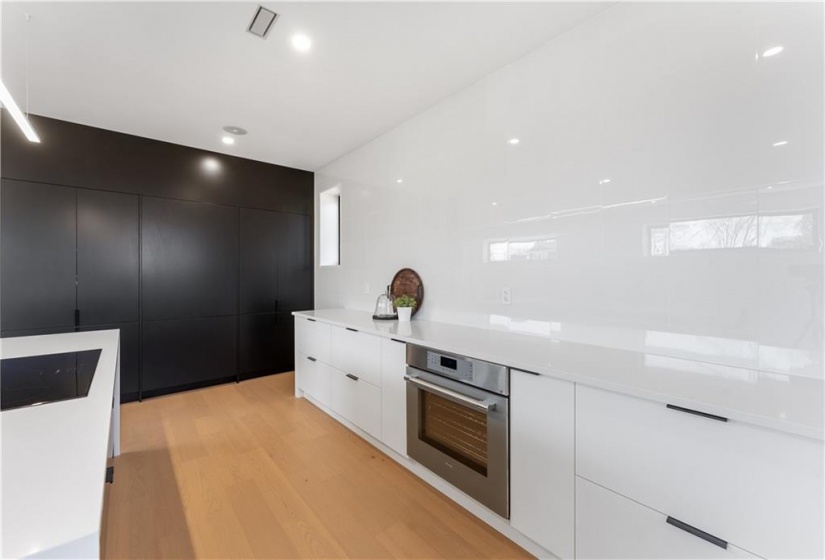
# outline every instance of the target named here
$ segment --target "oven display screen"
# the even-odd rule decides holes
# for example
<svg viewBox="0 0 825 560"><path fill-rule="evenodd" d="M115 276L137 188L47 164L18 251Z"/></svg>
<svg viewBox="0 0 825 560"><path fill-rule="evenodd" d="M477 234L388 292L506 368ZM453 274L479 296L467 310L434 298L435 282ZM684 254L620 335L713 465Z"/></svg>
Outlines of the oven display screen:
<svg viewBox="0 0 825 560"><path fill-rule="evenodd" d="M440 365L445 368L453 370L457 370L457 360L452 358L444 357L446 356L440 356Z"/></svg>

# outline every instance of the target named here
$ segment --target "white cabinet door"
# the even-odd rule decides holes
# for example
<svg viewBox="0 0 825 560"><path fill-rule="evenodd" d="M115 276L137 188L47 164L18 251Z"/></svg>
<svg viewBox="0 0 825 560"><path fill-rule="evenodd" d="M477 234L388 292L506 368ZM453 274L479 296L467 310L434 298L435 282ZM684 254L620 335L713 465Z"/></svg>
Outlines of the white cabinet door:
<svg viewBox="0 0 825 560"><path fill-rule="evenodd" d="M524 534L561 558L574 558L574 520L575 516L574 439L574 383L541 376L512 369L510 382L511 452L511 525Z"/></svg>
<svg viewBox="0 0 825 560"><path fill-rule="evenodd" d="M720 421L656 402L578 385L576 391L576 470L578 475L658 511L665 513L766 558L823 558L823 443L819 441L733 421Z"/></svg>
<svg viewBox="0 0 825 560"><path fill-rule="evenodd" d="M295 346L296 352L313 357L322 362L329 363L331 351L331 326L327 324L319 322L313 319L300 316L295 316Z"/></svg>
<svg viewBox="0 0 825 560"><path fill-rule="evenodd" d="M714 544L678 526L680 521L672 520L677 525L669 524L667 516L639 504L586 480L577 477L576 490L577 494L576 528L576 559L630 559L635 560L650 559L654 560L687 559L698 560L705 559L758 558L732 545L725 543ZM712 540L712 536L704 535Z"/></svg>
<svg viewBox="0 0 825 560"><path fill-rule="evenodd" d="M323 404L329 406L331 401L331 368L327 365L313 357L296 352L295 375L296 388Z"/></svg>
<svg viewBox="0 0 825 560"><path fill-rule="evenodd" d="M381 369L382 379L381 383L382 401L382 442L400 454L406 456L407 452L406 443L406 383L404 379L406 371L406 344L401 341L383 338L381 342Z"/></svg>
<svg viewBox="0 0 825 560"><path fill-rule="evenodd" d="M353 374L347 374L332 368L331 380L331 400L330 407L338 414L377 439L381 439L381 389L362 379L358 378Z"/></svg>
<svg viewBox="0 0 825 560"><path fill-rule="evenodd" d="M332 327L332 358L331 365L337 369L354 375L380 388L381 378L381 360L380 337L359 332L357 330L338 327Z"/></svg>

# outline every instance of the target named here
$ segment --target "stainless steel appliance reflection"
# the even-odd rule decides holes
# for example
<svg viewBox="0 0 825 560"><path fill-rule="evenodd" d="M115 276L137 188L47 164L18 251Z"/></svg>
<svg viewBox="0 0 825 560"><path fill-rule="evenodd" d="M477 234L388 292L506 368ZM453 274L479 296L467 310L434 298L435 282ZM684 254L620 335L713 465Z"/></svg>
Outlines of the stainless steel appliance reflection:
<svg viewBox="0 0 825 560"><path fill-rule="evenodd" d="M407 450L410 457L503 517L509 518L509 369L504 366L408 344L407 349Z"/></svg>

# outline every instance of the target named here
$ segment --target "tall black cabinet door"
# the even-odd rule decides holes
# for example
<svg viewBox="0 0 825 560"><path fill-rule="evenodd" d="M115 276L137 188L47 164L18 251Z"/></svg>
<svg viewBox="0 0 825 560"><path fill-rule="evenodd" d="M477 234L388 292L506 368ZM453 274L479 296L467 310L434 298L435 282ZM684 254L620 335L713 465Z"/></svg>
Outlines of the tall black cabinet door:
<svg viewBox="0 0 825 560"><path fill-rule="evenodd" d="M240 313L251 313L274 312L278 310L278 266L280 246L282 242L282 213L260 210L240 209Z"/></svg>
<svg viewBox="0 0 825 560"><path fill-rule="evenodd" d="M313 226L312 217L306 215L282 213L280 222L278 272L278 289L279 311L295 311L312 309L314 300L313 275L313 243L312 230Z"/></svg>
<svg viewBox="0 0 825 560"><path fill-rule="evenodd" d="M2 184L0 247L0 304L2 308L2 327L3 331L73 326L76 301L75 279L76 205L76 189L3 179Z"/></svg>
<svg viewBox="0 0 825 560"><path fill-rule="evenodd" d="M238 285L238 208L148 197L143 197L141 214L142 308L144 321L233 315L237 313Z"/></svg>
<svg viewBox="0 0 825 560"><path fill-rule="evenodd" d="M240 315L240 357L241 379L248 379L268 374L285 372L294 369L294 318L288 313L263 313Z"/></svg>
<svg viewBox="0 0 825 560"><path fill-rule="evenodd" d="M142 339L142 389L144 397L236 379L236 316L166 321L154 321L143 324Z"/></svg>
<svg viewBox="0 0 825 560"><path fill-rule="evenodd" d="M81 325L100 325L137 322L139 318L139 197L135 195L89 190L79 190L77 196L77 300Z"/></svg>
<svg viewBox="0 0 825 560"><path fill-rule="evenodd" d="M92 327L82 327L78 330L84 332L89 331L115 329L120 329L120 363L121 385L121 402L133 401L139 399L140 383L140 323L127 323L126 324L100 325Z"/></svg>

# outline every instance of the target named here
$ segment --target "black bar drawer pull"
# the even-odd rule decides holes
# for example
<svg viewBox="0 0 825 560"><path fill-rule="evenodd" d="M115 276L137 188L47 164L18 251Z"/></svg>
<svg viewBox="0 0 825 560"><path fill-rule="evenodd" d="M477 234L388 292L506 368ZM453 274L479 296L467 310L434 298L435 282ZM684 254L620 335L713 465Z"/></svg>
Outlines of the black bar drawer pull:
<svg viewBox="0 0 825 560"><path fill-rule="evenodd" d="M723 422L727 422L729 420L727 418L703 412L674 405L666 404L667 408L678 411L703 417L714 420Z"/></svg>
<svg viewBox="0 0 825 560"><path fill-rule="evenodd" d="M393 338L390 339L390 340L395 342L405 344L405 342L401 340Z"/></svg>
<svg viewBox="0 0 825 560"><path fill-rule="evenodd" d="M309 356L307 358L308 360L313 362L317 361L316 358Z"/></svg>
<svg viewBox="0 0 825 560"><path fill-rule="evenodd" d="M74 314L74 326L77 327L80 325L80 311L79 309L75 309Z"/></svg>
<svg viewBox="0 0 825 560"><path fill-rule="evenodd" d="M311 322L316 322L316 320L311 318L307 318L308 321Z"/></svg>
<svg viewBox="0 0 825 560"><path fill-rule="evenodd" d="M105 481L105 482L110 484L113 483L114 479L114 466L109 466L106 468Z"/></svg>
<svg viewBox="0 0 825 560"><path fill-rule="evenodd" d="M676 519L668 516L666 522L671 525L693 535L726 550L728 544L726 541L703 531Z"/></svg>
<svg viewBox="0 0 825 560"><path fill-rule="evenodd" d="M353 332L358 332L358 330L353 328L346 327L346 330Z"/></svg>
<svg viewBox="0 0 825 560"><path fill-rule="evenodd" d="M347 377L355 381L358 381L359 379L360 378L356 376L348 373L346 376Z"/></svg>

